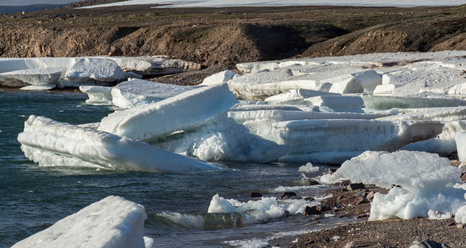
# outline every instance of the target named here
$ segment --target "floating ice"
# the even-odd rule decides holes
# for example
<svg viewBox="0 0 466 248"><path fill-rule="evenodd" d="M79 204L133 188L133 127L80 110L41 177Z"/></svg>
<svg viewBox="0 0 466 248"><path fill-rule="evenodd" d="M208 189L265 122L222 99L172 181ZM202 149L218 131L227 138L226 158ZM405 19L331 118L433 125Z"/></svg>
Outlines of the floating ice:
<svg viewBox="0 0 466 248"><path fill-rule="evenodd" d="M317 96L332 95L340 95L336 93L331 93L319 91L312 90L298 89L294 89L287 92L269 97L264 100L265 101L274 104L305 104L303 99Z"/></svg>
<svg viewBox="0 0 466 248"><path fill-rule="evenodd" d="M226 112L237 103L236 98L229 90L226 84L211 86L192 90L156 103L137 107L130 109L114 113L102 119L99 129L100 130L134 139L143 140L149 140L178 131L200 126L209 119Z"/></svg>
<svg viewBox="0 0 466 248"><path fill-rule="evenodd" d="M225 70L225 71L220 72L212 75L204 79L202 83L199 85L207 85L205 86L219 84L225 83L232 79L236 77L239 77L240 75L233 72L229 70Z"/></svg>
<svg viewBox="0 0 466 248"><path fill-rule="evenodd" d="M169 84L165 84L154 82L137 79L123 82L114 87L111 91L112 96L114 105L121 108L131 108L137 106L144 105L157 102L180 94L188 91L194 89L198 88L198 86L182 86Z"/></svg>
<svg viewBox="0 0 466 248"><path fill-rule="evenodd" d="M232 91L238 96L243 99L252 100L256 100L279 94L294 89L303 89L328 92L330 90L335 93L363 93L366 88L370 91L377 84L381 83L380 77L375 71L358 68L352 66L328 65L321 65L323 66L314 67L304 70L300 67L286 67L270 71L266 70L247 74L229 81L228 83ZM331 90L332 86L335 89Z"/></svg>
<svg viewBox="0 0 466 248"><path fill-rule="evenodd" d="M466 132L462 131L456 133L455 138L458 154L459 160L462 162L466 162Z"/></svg>
<svg viewBox="0 0 466 248"><path fill-rule="evenodd" d="M204 125L192 131L176 133L171 136L165 137L159 141L152 144L163 149L184 155L195 156L202 160L209 161L218 161L222 160L235 161L246 161L263 163L267 162L276 161L289 151L288 147L276 144L275 142L267 140L255 135L251 134L246 127L237 123L232 118L226 118L221 116L210 121Z"/></svg>
<svg viewBox="0 0 466 248"><path fill-rule="evenodd" d="M247 223L252 223L268 221L285 215L286 213L293 214L303 213L307 205L308 206L314 206L318 203L304 200L289 200L279 201L274 197L264 197L260 200L255 201L251 200L247 202L240 202L234 199L226 199L216 194L212 199L208 209L208 213L239 213Z"/></svg>
<svg viewBox="0 0 466 248"><path fill-rule="evenodd" d="M126 75L118 65L113 61L109 59L101 58L82 58L77 61L66 73L65 78L59 81L60 87L78 87L84 85L95 85L96 83L109 84L114 84L123 80L126 79Z"/></svg>
<svg viewBox="0 0 466 248"><path fill-rule="evenodd" d="M443 124L436 122L414 122L392 121L358 120L340 120L310 120L288 121L273 123L273 130L270 134L260 133L265 138L275 140L279 144L283 144L287 145L291 148L291 152L280 161L289 161L291 159L306 158L309 162L324 163L337 163L344 159L348 159L367 150L380 151L390 151L395 150L409 143L432 138L441 132Z"/></svg>
<svg viewBox="0 0 466 248"><path fill-rule="evenodd" d="M371 214L369 220L379 220L397 217L406 219L416 217L428 216L429 210L438 211L444 213L448 212L455 213L458 208L466 204L463 189L453 187L455 183L460 183L461 170L450 165L450 161L446 158L442 158L435 154L420 152L401 151L392 153L382 152L372 152L368 151L357 157L347 161L333 174L322 176L321 181L326 182L332 182L342 178L348 179L355 182L371 183L389 189L393 184L401 187L393 187L387 195L376 193L371 206Z"/></svg>
<svg viewBox="0 0 466 248"><path fill-rule="evenodd" d="M111 105L112 103L112 97L111 93L112 87L98 86L80 86L79 88L81 92L85 93L88 95L89 99L86 100L86 103L90 104L99 105Z"/></svg>
<svg viewBox="0 0 466 248"><path fill-rule="evenodd" d="M364 104L363 99L359 96L351 96L347 95L341 96L328 95L326 96L318 96L305 99L305 101L312 103L313 106L325 106L335 111L340 112L350 112L363 113L362 108Z"/></svg>
<svg viewBox="0 0 466 248"><path fill-rule="evenodd" d="M219 169L219 167L156 148L145 143L118 136L89 128L85 128L65 123L62 123L43 117L30 116L25 123L24 131L18 135L18 140L26 157L42 166L76 166L99 167L121 170L132 170L151 171L161 173L185 173L194 172L202 170L212 170Z"/></svg>
<svg viewBox="0 0 466 248"><path fill-rule="evenodd" d="M106 247L119 248L133 247L136 248L148 248L152 247L153 242L152 238L144 237L144 222L147 218L144 207L140 205L117 196L109 196L98 202L94 203L67 217L57 222L52 226L17 243L13 246L14 248L55 247L89 247L102 248Z"/></svg>
<svg viewBox="0 0 466 248"><path fill-rule="evenodd" d="M433 108L405 109L399 109L400 114L378 118L378 120L396 121L403 120L407 120L422 121L426 120L433 121L439 121L443 122L456 121L466 119L466 106L461 106L457 107L453 107Z"/></svg>
<svg viewBox="0 0 466 248"><path fill-rule="evenodd" d="M393 96L399 96L418 95L423 90L427 88L433 88L442 93L447 92L449 88L455 85L465 83L466 79L462 76L462 71L455 69L442 67L431 63L430 64L424 63L417 63L402 67L399 70L389 73L383 75L383 85L395 85L395 89L393 91Z"/></svg>
<svg viewBox="0 0 466 248"><path fill-rule="evenodd" d="M178 73L185 71L199 70L201 67L201 65L197 63L185 61L178 59L173 59L166 56L144 56L142 57L111 57L107 58L114 61L125 71L135 72L136 73L145 76L154 76Z"/></svg>
<svg viewBox="0 0 466 248"><path fill-rule="evenodd" d="M56 87L58 80L62 74L62 68L39 68L37 69L29 69L12 71L4 73L0 73L0 79L8 80L9 79L15 79L32 85L34 87L28 86L22 89L29 90L52 89Z"/></svg>
<svg viewBox="0 0 466 248"><path fill-rule="evenodd" d="M418 151L423 151L427 152L440 154L445 156L457 151L457 146L455 142L455 133L462 131L466 131L466 121L453 121L445 123L442 131L437 138L432 139L410 144L409 144L399 149L401 150Z"/></svg>
<svg viewBox="0 0 466 248"><path fill-rule="evenodd" d="M394 108L424 108L443 107L466 106L466 101L458 99L438 98L413 98L393 97L371 96L362 96L366 108L377 110L386 110Z"/></svg>
<svg viewBox="0 0 466 248"><path fill-rule="evenodd" d="M319 171L320 167L316 166L313 166L313 164L309 162L309 163L306 164L306 165L299 167L298 172L308 173L312 173L317 172Z"/></svg>

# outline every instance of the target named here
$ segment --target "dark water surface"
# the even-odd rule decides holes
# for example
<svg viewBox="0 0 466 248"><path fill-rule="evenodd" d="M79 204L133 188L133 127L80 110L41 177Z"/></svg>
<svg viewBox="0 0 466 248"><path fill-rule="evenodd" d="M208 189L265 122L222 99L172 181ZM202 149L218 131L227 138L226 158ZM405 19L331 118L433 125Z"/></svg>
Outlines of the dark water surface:
<svg viewBox="0 0 466 248"><path fill-rule="evenodd" d="M109 107L84 105L86 95L73 93L7 92L0 92L0 247L8 247L29 236L50 226L57 221L85 207L110 195L117 195L145 206L148 217L146 221L146 235L155 239L155 247L212 247L229 246L224 241L239 240L254 240L249 246L260 246L258 239L263 239L283 232L302 231L307 220L300 216L289 216L262 223L234 227L227 223L221 223L215 227L205 228L201 225L196 225L196 219L204 218L212 196L218 193L223 197L247 201L251 191L267 192L269 196L280 196L279 192L274 193L273 189L281 185L290 186L299 184L301 173L296 172L299 165L226 163L228 170L202 173L190 175L172 175L141 172L129 172L74 168L39 167L24 157L16 138L23 129L25 120L32 114L45 116L55 120L75 124L97 122L112 111ZM178 222L164 217L164 213L181 216ZM318 189L307 189L315 193L319 194Z"/></svg>

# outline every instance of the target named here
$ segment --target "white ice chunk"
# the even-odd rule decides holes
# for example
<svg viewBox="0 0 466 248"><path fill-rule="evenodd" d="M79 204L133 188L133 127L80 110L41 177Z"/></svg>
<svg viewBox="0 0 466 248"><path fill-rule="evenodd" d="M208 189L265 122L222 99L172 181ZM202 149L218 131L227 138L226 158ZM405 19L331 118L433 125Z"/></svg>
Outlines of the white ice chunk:
<svg viewBox="0 0 466 248"><path fill-rule="evenodd" d="M126 78L126 74L122 70L113 60L102 58L82 58L77 61L67 72L64 79L59 82L61 87L78 87L84 85L95 85L96 83L107 84L111 84L122 81Z"/></svg>
<svg viewBox="0 0 466 248"><path fill-rule="evenodd" d="M464 196L465 190L453 187L456 183L460 183L461 170L450 165L450 161L435 154L420 152L399 151L393 153L368 151L357 157L345 162L333 175L324 175L320 180L324 182L332 182L344 178L356 182L371 183L389 189L393 184L401 187L393 187L387 195L376 193L371 206L371 214L369 220L379 220L397 217L405 219L417 217L427 217L429 210L438 211L444 213L455 213L458 208L466 204Z"/></svg>
<svg viewBox="0 0 466 248"><path fill-rule="evenodd" d="M456 133L455 138L458 154L459 160L462 162L466 162L466 132L462 131Z"/></svg>
<svg viewBox="0 0 466 248"><path fill-rule="evenodd" d="M448 219L452 218L452 213L441 213L437 211L431 210L430 211L429 209L428 214L429 219Z"/></svg>
<svg viewBox="0 0 466 248"><path fill-rule="evenodd" d="M298 172L309 173L311 173L318 172L320 168L321 167L315 166L312 165L314 164L310 163L310 162L305 165L299 167Z"/></svg>
<svg viewBox="0 0 466 248"><path fill-rule="evenodd" d="M240 202L234 199L226 199L216 194L212 199L208 209L208 213L239 213L247 223L253 223L267 221L284 216L287 212L292 215L296 214L303 213L306 207L315 205L318 203L301 200L295 200L279 201L274 197L264 197L260 200L255 201L251 200L247 202Z"/></svg>
<svg viewBox="0 0 466 248"><path fill-rule="evenodd" d="M12 71L4 73L0 73L0 79L14 79L22 81L31 84L35 86L43 86L56 85L58 81L62 74L62 68L38 68L36 69L29 69Z"/></svg>
<svg viewBox="0 0 466 248"><path fill-rule="evenodd" d="M153 242L152 238L144 237L144 222L147 218L144 207L140 205L117 196L109 196L98 202L92 204L71 215L60 220L50 227L23 240L15 244L14 248L70 247L71 248L86 247L105 248L103 247L122 248L130 247L139 248L150 248Z"/></svg>
<svg viewBox="0 0 466 248"><path fill-rule="evenodd" d="M432 64L414 64L403 67L401 70L384 75L384 84L391 84L396 85L393 95L396 96L418 95L424 88L433 88L442 89L441 92L446 92L451 87L455 85L465 83L466 81L460 70L442 67Z"/></svg>
<svg viewBox="0 0 466 248"><path fill-rule="evenodd" d="M314 106L325 106L330 108L338 112L352 112L363 113L362 108L364 105L363 99L359 96L352 96L346 95L342 96L336 95L337 96L331 95L324 96L318 96L304 99L309 102Z"/></svg>
<svg viewBox="0 0 466 248"><path fill-rule="evenodd" d="M229 70L225 70L225 71L220 72L212 75L204 79L202 83L199 85L207 85L205 86L219 84L225 83L234 78L240 76L240 75L233 72Z"/></svg>
<svg viewBox="0 0 466 248"><path fill-rule="evenodd" d="M64 58L46 57L41 58L0 58L0 73L10 72L14 71L23 70L37 69L56 68L60 68L60 70L65 70L69 68L76 62L76 58Z"/></svg>
<svg viewBox="0 0 466 248"><path fill-rule="evenodd" d="M231 90L238 96L243 99L252 100L259 100L270 96L279 94L294 89L305 89L328 92L333 83L351 82L351 84L346 86L342 86L344 92L352 92L356 91L360 93L364 91L362 84L370 84L371 80L366 80L366 75L378 74L373 71L370 72L367 70L350 66L330 65L321 65L323 66L309 68L307 72L303 74L302 69L298 71L293 67L287 67L270 71L268 70L247 74L232 80L228 82Z"/></svg>
<svg viewBox="0 0 466 248"><path fill-rule="evenodd" d="M396 87L394 84L383 84L381 85L377 85L373 92L373 95L378 95L382 96L387 95L392 95Z"/></svg>
<svg viewBox="0 0 466 248"><path fill-rule="evenodd" d="M377 85L379 85L382 83L380 75L376 72L372 70L365 71L359 72L343 76L340 76L338 82L333 83L331 88L330 88L329 92L334 93L346 94L349 93L363 93L363 92L367 93L372 94ZM334 79L333 81L338 81Z"/></svg>
<svg viewBox="0 0 466 248"><path fill-rule="evenodd" d="M102 105L111 105L112 103L112 97L111 93L112 87L98 86L80 86L79 88L81 92L85 93L88 95L89 99L85 100L87 104Z"/></svg>
<svg viewBox="0 0 466 248"><path fill-rule="evenodd" d="M266 138L273 140L278 138L277 143L288 145L291 149L290 155L311 155L318 152L318 158L325 157L327 152L327 159L333 158L330 156L335 156L335 162L340 162L343 155L349 155L348 159L367 150L380 151L390 151L395 150L409 143L434 137L441 132L443 124L436 122L414 122L392 121L356 120L340 120L310 120L288 121L273 123L273 132L269 134L261 134ZM312 162L321 162L323 161L308 160ZM316 157L311 156L307 159L312 159Z"/></svg>
<svg viewBox="0 0 466 248"><path fill-rule="evenodd" d="M153 144L166 150L190 156L195 156L202 160L209 161L217 161L221 160L257 162L261 163L273 161L277 161L282 156L289 152L287 147L251 134L246 127L237 123L232 118L218 117L204 125L188 132L176 133L170 137L166 137L160 141Z"/></svg>
<svg viewBox="0 0 466 248"><path fill-rule="evenodd" d="M448 90L448 95L466 95L466 83L461 83L463 84L458 84L452 87Z"/></svg>
<svg viewBox="0 0 466 248"><path fill-rule="evenodd" d="M414 120L419 121L423 120L436 121L446 122L453 121L457 121L466 119L466 108L464 105L459 107L454 107L432 108L428 108L408 109L400 110L401 114L389 116L378 118L378 120L386 120L390 121L403 120Z"/></svg>
<svg viewBox="0 0 466 248"><path fill-rule="evenodd" d="M458 209L455 215L455 221L458 223L466 224L466 205Z"/></svg>
<svg viewBox="0 0 466 248"><path fill-rule="evenodd" d="M312 90L298 89L294 89L287 92L269 97L265 99L265 101L270 103L277 104L305 104L303 100L306 98L325 95L337 95L339 94Z"/></svg>
<svg viewBox="0 0 466 248"><path fill-rule="evenodd" d="M26 86L21 88L21 90L36 91L47 91L56 88L57 85L55 84L52 84L48 85L32 85Z"/></svg>
<svg viewBox="0 0 466 248"><path fill-rule="evenodd" d="M432 153L436 153L442 155L448 155L458 150L455 141L455 133L462 131L466 131L466 121L454 121L445 123L441 133L437 137L432 139L410 144L409 144L399 149L401 150L418 151L423 151Z"/></svg>
<svg viewBox="0 0 466 248"><path fill-rule="evenodd" d="M221 85L211 86L192 90L156 103L145 105L114 113L102 119L99 129L100 130L134 139L144 140L148 140L188 128L202 125L209 119L224 113L233 107L237 103L236 98L229 90L226 83Z"/></svg>
<svg viewBox="0 0 466 248"><path fill-rule="evenodd" d="M201 170L218 169L217 166L209 164L157 148L142 142L129 139L89 128L85 128L65 123L62 123L43 117L30 116L25 123L24 131L18 135L18 140L26 157L42 166L85 166L100 167L119 170L132 170L151 171L161 173L184 173L195 172Z"/></svg>
<svg viewBox="0 0 466 248"><path fill-rule="evenodd" d="M130 108L143 105L154 103L180 94L194 89L198 88L198 86L182 86L170 84L166 84L143 80L137 79L128 81L119 84L112 89L111 93L113 100L113 104L118 107L123 108Z"/></svg>
<svg viewBox="0 0 466 248"><path fill-rule="evenodd" d="M182 60L178 59L173 59L166 56L145 56L141 57L111 57L107 58L114 61L125 71L134 72L141 75L148 76L164 75L168 74L179 73L185 71L199 70L201 67L201 65L197 63Z"/></svg>
<svg viewBox="0 0 466 248"><path fill-rule="evenodd" d="M378 96L362 96L364 101L364 105L369 109L380 110L386 110L394 108L422 108L443 107L466 106L466 101L458 99L438 98L408 98L400 97Z"/></svg>

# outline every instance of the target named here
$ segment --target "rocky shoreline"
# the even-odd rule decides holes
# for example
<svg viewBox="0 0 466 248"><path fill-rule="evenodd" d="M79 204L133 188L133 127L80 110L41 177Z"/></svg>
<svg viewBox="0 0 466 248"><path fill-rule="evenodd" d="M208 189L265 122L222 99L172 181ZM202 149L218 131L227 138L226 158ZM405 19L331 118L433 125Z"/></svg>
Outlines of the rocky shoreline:
<svg viewBox="0 0 466 248"><path fill-rule="evenodd" d="M372 185L353 184L349 181L345 181L335 186L342 186L337 189L327 190L325 194L332 194L331 198L326 199L318 209L323 211L309 210L303 214L312 216L308 224L313 226L321 224L319 220L326 215L335 216L339 218L349 218L356 219L356 223L348 223L343 221L332 228L324 229L298 236L288 236L275 239L269 241L270 247L291 247L295 248L302 247L310 248L333 247L342 247L346 248L357 247L380 247L384 248L397 247L465 247L466 242L463 238L466 234L466 230L462 224L457 224L453 218L443 219L430 219L426 217L409 219L393 219L378 221L369 221L372 198L376 192L386 194L389 190ZM458 167L460 162L454 159L451 164ZM412 246L417 242L425 242L419 246ZM462 176L462 181L465 182L466 177ZM466 168L462 167L464 176Z"/></svg>

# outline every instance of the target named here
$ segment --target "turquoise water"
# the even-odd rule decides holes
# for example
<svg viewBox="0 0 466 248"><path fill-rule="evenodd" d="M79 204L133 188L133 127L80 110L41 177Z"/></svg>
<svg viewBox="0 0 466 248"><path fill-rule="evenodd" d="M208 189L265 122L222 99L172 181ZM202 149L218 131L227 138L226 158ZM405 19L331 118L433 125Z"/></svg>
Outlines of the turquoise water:
<svg viewBox="0 0 466 248"><path fill-rule="evenodd" d="M212 196L218 193L224 198L232 198L247 201L250 192L262 192L268 196L278 196L282 193L272 193L279 185L290 186L299 184L301 173L296 172L300 165L229 163L225 163L231 170L208 172L190 175L174 175L139 172L113 171L77 168L64 168L40 167L25 158L16 139L17 135L23 130L24 122L30 114L46 116L55 120L76 124L97 122L112 111L109 107L84 105L86 95L74 93L0 92L0 247L8 247L29 236L50 226L57 221L85 207L110 195L117 195L145 206L148 217L145 231L147 236L154 238L156 247L227 247L226 241L259 239L268 237L279 232L303 230L304 223L309 220L301 216L290 216L277 219L264 223L236 226L219 221L218 225L208 227L198 226L189 223L172 221L164 217L160 213L179 213L185 216L197 216L205 217ZM300 193L321 194L317 189Z"/></svg>

